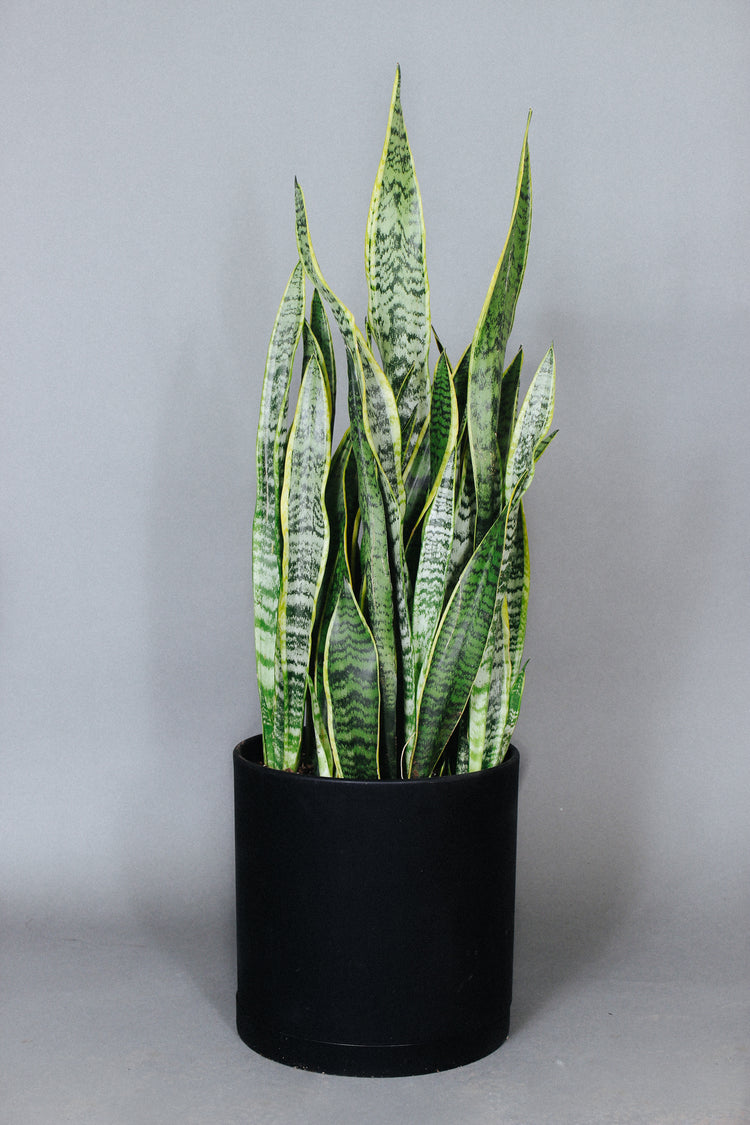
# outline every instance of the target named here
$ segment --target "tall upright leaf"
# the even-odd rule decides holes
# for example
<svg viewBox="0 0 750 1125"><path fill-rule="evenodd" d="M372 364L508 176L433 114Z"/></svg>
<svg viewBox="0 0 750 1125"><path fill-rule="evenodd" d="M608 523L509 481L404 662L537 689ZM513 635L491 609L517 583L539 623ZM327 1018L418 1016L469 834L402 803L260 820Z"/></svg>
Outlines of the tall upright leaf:
<svg viewBox="0 0 750 1125"><path fill-rule="evenodd" d="M530 564L527 527L522 503L520 503L511 520L512 525L506 548L506 558L504 562L504 584L508 605L509 631L509 655L513 676L517 674L520 668L525 640L530 584Z"/></svg>
<svg viewBox="0 0 750 1125"><path fill-rule="evenodd" d="M331 749L338 773L341 777L367 780L378 778L378 745L380 705L377 648L349 584L345 581L333 614L327 636L324 657L324 680L328 714L328 729Z"/></svg>
<svg viewBox="0 0 750 1125"><path fill-rule="evenodd" d="M337 388L336 377L336 367L333 343L330 327L320 295L316 288L312 296L310 319L310 326L313 334L321 350L321 354L331 398L331 420L332 430L335 417L336 393Z"/></svg>
<svg viewBox="0 0 750 1125"><path fill-rule="evenodd" d="M502 558L506 525L510 506L506 506L470 559L457 584L444 612L428 658L419 678L416 736L410 762L410 777L429 776L439 761L449 738L455 728L466 705L482 659L492 621Z"/></svg>
<svg viewBox="0 0 750 1125"><path fill-rule="evenodd" d="M530 230L531 210L531 187L528 144L529 114L518 174L511 224L504 249L496 268L472 342L468 384L467 407L468 427L477 499L476 543L480 541L502 506L500 460L497 432L505 351L513 321L526 263Z"/></svg>
<svg viewBox="0 0 750 1125"><path fill-rule="evenodd" d="M520 349L503 375L502 383L497 432L501 470L504 476L507 465L508 452L517 414L520 380L523 363L523 350Z"/></svg>
<svg viewBox="0 0 750 1125"><path fill-rule="evenodd" d="M452 546L446 581L446 593L450 594L474 551L474 538L476 519L476 501L470 453L466 450L462 451L460 473L457 482L457 490L455 502L455 514Z"/></svg>
<svg viewBox="0 0 750 1125"><path fill-rule="evenodd" d="M487 756L496 757L499 753L507 715L511 676L509 649L510 633L507 598L499 591L496 599L492 622L479 670L472 686L469 708L468 729L469 758L468 771L483 769Z"/></svg>
<svg viewBox="0 0 750 1125"><path fill-rule="evenodd" d="M322 670L326 633L345 579L352 583L349 555L350 523L356 516L351 507L356 506L356 499L346 481L352 477L348 472L351 461L351 432L347 431L333 456L326 486L325 506L329 521L329 547L325 574L318 603L314 632L313 654L314 676L313 681L319 708L324 717L326 708Z"/></svg>
<svg viewBox="0 0 750 1125"><path fill-rule="evenodd" d="M404 430L413 410L417 412L417 430L428 409L429 393L428 357L430 342L430 306L425 254L425 232L421 200L401 107L399 68L395 78L385 142L372 196L366 233L365 262L369 293L368 322L379 350L384 370L399 400L399 414ZM410 370L413 374L406 389L404 383Z"/></svg>
<svg viewBox="0 0 750 1125"><path fill-rule="evenodd" d="M519 716L525 681L525 665L517 672L512 681L511 685L507 717L497 760L489 758L485 760L485 768L490 768L504 759Z"/></svg>
<svg viewBox="0 0 750 1125"><path fill-rule="evenodd" d="M304 272L299 262L293 270L277 314L267 354L256 445L257 490L252 539L255 649L261 709L264 755L266 762L272 762L274 757L273 739L275 695L274 663L276 642L278 601L281 587L281 566L282 550L280 505L283 465L286 452L288 396L293 364L304 321Z"/></svg>
<svg viewBox="0 0 750 1125"><path fill-rule="evenodd" d="M455 492L456 450L454 446L426 520L414 589L412 617L413 642L415 655L415 670L418 676L427 657L442 613L446 590L446 583L453 545L455 518L454 496Z"/></svg>
<svg viewBox="0 0 750 1125"><path fill-rule="evenodd" d="M408 727L414 710L413 661L408 603L408 577L403 546L403 519L405 496L400 464L400 428L395 396L355 324L353 316L326 283L313 250L302 190L295 184L298 249L307 274L329 306L344 339L347 357L350 419L353 451L357 465L363 529L363 576L370 612L369 623L377 646L383 715L381 735L390 769L397 769L402 733L399 728L399 713Z"/></svg>
<svg viewBox="0 0 750 1125"><path fill-rule="evenodd" d="M317 600L324 576L329 542L329 523L324 501L331 456L329 397L325 374L314 351L304 373L288 443L281 499L281 523L283 547L275 665L277 695L274 719L274 743L281 768L296 770L300 759L307 681Z"/></svg>
<svg viewBox="0 0 750 1125"><path fill-rule="evenodd" d="M439 356L432 388L430 410L426 438L414 452L421 462L417 475L405 481L405 488L413 487L417 504L409 502L411 498L407 492L405 535L407 539L407 550L411 550L409 541L415 537L425 516L430 509L443 477L445 469L455 450L459 425L458 407L449 363L444 351Z"/></svg>

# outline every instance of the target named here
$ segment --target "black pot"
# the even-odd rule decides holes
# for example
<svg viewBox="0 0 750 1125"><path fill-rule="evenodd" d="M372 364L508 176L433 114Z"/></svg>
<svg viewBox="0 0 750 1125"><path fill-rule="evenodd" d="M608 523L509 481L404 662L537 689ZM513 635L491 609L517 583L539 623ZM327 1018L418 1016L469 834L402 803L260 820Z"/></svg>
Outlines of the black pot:
<svg viewBox="0 0 750 1125"><path fill-rule="evenodd" d="M492 1052L507 1038L511 998L519 756L513 746L502 765L477 773L410 781L342 781L282 772L263 767L260 736L243 741L234 751L238 970L237 1027L243 1042L263 1055L295 1067L343 1075L378 1076L426 1073L462 1065Z"/></svg>

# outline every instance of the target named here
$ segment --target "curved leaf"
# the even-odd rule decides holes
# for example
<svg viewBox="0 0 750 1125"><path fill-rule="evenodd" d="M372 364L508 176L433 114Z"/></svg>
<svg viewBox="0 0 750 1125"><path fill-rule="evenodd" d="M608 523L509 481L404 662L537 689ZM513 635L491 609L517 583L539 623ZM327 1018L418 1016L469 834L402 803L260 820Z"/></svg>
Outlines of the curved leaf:
<svg viewBox="0 0 750 1125"><path fill-rule="evenodd" d="M512 493L524 476L526 489L533 477L536 460L535 454L547 435L553 416L555 391L555 364L554 351L551 346L535 374L518 416L509 447L505 486L507 495Z"/></svg>

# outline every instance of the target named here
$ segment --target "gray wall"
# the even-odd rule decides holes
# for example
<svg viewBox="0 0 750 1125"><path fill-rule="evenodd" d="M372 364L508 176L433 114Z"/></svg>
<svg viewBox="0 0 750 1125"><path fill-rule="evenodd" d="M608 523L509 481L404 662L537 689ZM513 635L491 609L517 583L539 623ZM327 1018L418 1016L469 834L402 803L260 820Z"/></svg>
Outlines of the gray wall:
<svg viewBox="0 0 750 1125"><path fill-rule="evenodd" d="M0 107L3 141L0 334L2 377L0 596L0 876L6 897L26 910L113 912L232 908L231 747L259 727L251 642L250 523L254 499L253 445L265 348L277 304L294 259L292 175L305 187L318 257L332 284L359 314L364 309L363 234L396 63L402 64L404 109L425 203L434 324L454 356L469 341L507 227L520 145L529 106L535 206L531 252L514 335L533 369L552 338L558 354L557 436L528 497L533 569L527 694L516 740L524 756L519 897L522 926L571 926L610 943L657 912L714 914L718 934L747 911L750 781L747 313L750 17L741 2L483 3L286 4L216 2L100 4L75 2L5 3L0 19Z"/></svg>

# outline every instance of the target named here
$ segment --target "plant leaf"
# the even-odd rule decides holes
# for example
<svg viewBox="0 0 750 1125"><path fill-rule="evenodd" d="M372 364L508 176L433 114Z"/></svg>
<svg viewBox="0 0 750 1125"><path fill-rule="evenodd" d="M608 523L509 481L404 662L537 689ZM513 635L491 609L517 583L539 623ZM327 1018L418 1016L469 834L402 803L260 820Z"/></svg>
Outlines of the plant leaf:
<svg viewBox="0 0 750 1125"><path fill-rule="evenodd" d="M511 222L505 246L495 271L472 342L467 399L467 417L477 499L477 521L475 542L479 542L496 517L502 503L501 475L497 431L505 351L513 321L526 263L530 230L531 210L531 187L528 144L529 116L522 150Z"/></svg>
<svg viewBox="0 0 750 1125"><path fill-rule="evenodd" d="M502 382L497 434L498 438L498 447L503 476L507 467L508 453L517 414L520 378L523 362L523 350L520 349L504 374Z"/></svg>
<svg viewBox="0 0 750 1125"><path fill-rule="evenodd" d="M318 771L318 776L330 778L334 776L335 768L327 727L319 704L318 696L314 685L308 674L307 681L307 689L315 741Z"/></svg>
<svg viewBox="0 0 750 1125"><path fill-rule="evenodd" d="M352 582L348 546L352 504L356 505L356 500L347 489L347 476L351 461L351 433L347 431L333 456L326 486L326 510L329 520L330 536L326 570L319 599L314 630L313 656L314 682L318 706L324 718L326 707L322 673L323 655L327 630L345 578Z"/></svg>
<svg viewBox="0 0 750 1125"><path fill-rule="evenodd" d="M365 265L369 292L368 321L379 350L384 371L399 400L399 412L403 429L416 407L419 420L427 416L429 398L428 358L430 343L430 306L425 254L425 233L421 200L401 107L399 68L395 78L385 142L370 204L365 245ZM413 373L407 388L403 386L411 369Z"/></svg>
<svg viewBox="0 0 750 1125"><path fill-rule="evenodd" d="M450 595L473 552L476 515L476 501L473 482L473 475L470 455L466 449L461 458L461 470L456 499L453 540L449 565L446 580L446 594Z"/></svg>
<svg viewBox="0 0 750 1125"><path fill-rule="evenodd" d="M488 762L487 766L498 764L505 758L520 712L525 680L525 665L516 675L511 684L508 712L499 755L496 761Z"/></svg>
<svg viewBox="0 0 750 1125"><path fill-rule="evenodd" d="M469 771L479 770L485 766L487 761L499 752L507 714L511 672L509 650L510 631L507 598L499 592L496 598L492 622L477 676L471 690L468 730L469 750Z"/></svg>
<svg viewBox="0 0 750 1125"><path fill-rule="evenodd" d="M339 775L346 778L373 779L378 777L379 714L380 710L378 656L374 640L357 603L349 583L345 581L329 626L324 655L324 681L328 715L328 730L332 754Z"/></svg>
<svg viewBox="0 0 750 1125"><path fill-rule="evenodd" d="M530 566L527 527L522 502L512 514L509 521L509 532L506 542L506 557L503 565L504 587L508 604L509 632L509 655L512 673L515 677L520 667L525 640L530 584Z"/></svg>
<svg viewBox="0 0 750 1125"><path fill-rule="evenodd" d="M331 397L330 411L332 432L335 418L336 392L336 368L333 342L330 327L320 295L316 288L313 293L311 305L310 327L321 351L321 356L326 375Z"/></svg>
<svg viewBox="0 0 750 1125"><path fill-rule="evenodd" d="M276 765L274 741L275 676L274 663L276 642L278 601L281 585L281 560L282 554L280 504L283 468L287 439L287 407L293 363L304 321L304 271L298 263L290 277L277 314L267 354L256 443L257 489L252 538L255 649L262 722L264 760L270 765Z"/></svg>
<svg viewBox="0 0 750 1125"><path fill-rule="evenodd" d="M420 446L420 476L412 482L418 503L410 505L407 499L407 518L405 524L409 541L414 537L433 502L447 465L455 450L458 433L458 407L450 367L444 351L440 353L433 384L428 427L427 442ZM408 520L418 511L418 517L411 525Z"/></svg>
<svg viewBox="0 0 750 1125"><path fill-rule="evenodd" d="M545 438L552 422L555 392L555 361L553 348L551 346L536 372L526 395L515 425L509 448L505 484L506 494L510 494L515 490L520 479L525 476L525 489L533 477L536 458L535 452Z"/></svg>
<svg viewBox="0 0 750 1125"><path fill-rule="evenodd" d="M430 649L442 613L446 590L446 580L454 536L455 509L454 504L456 464L456 451L455 446L445 468L425 523L421 550L414 589L412 619L415 672L418 676Z"/></svg>
<svg viewBox="0 0 750 1125"><path fill-rule="evenodd" d="M274 741L284 769L296 770L299 765L307 683L317 598L324 578L329 540L329 525L324 499L331 456L329 397L325 374L313 352L303 377L287 449L280 508L283 548L276 645L275 672L277 694L274 721Z"/></svg>
<svg viewBox="0 0 750 1125"><path fill-rule="evenodd" d="M394 394L356 327L352 314L328 288L313 251L302 190L295 184L298 249L307 274L329 306L344 339L347 357L350 420L353 450L357 467L362 528L362 577L369 620L378 653L382 709L381 740L390 771L397 770L402 734L399 730L399 671L400 667L404 721L407 726L413 722L415 695L408 606L408 575L403 547L403 519L405 496L400 474L399 423Z"/></svg>
<svg viewBox="0 0 750 1125"><path fill-rule="evenodd" d="M431 651L419 677L416 736L409 771L410 776L419 777L429 776L434 770L465 707L482 659L492 621L502 558L507 520L512 505L507 505L474 553L459 579L441 619Z"/></svg>

